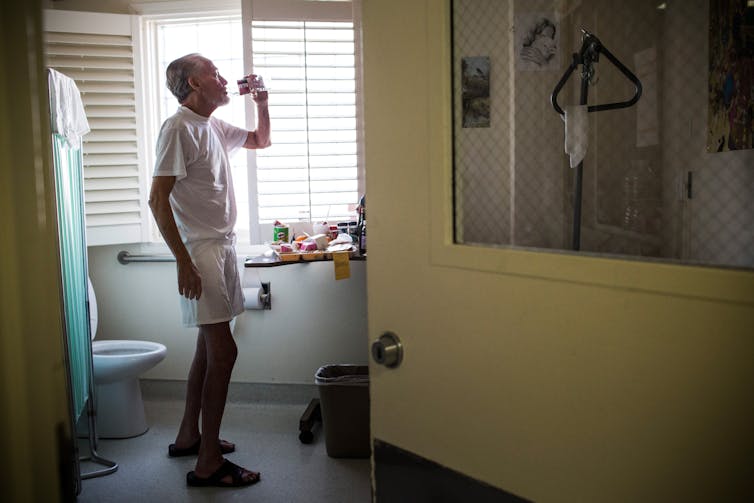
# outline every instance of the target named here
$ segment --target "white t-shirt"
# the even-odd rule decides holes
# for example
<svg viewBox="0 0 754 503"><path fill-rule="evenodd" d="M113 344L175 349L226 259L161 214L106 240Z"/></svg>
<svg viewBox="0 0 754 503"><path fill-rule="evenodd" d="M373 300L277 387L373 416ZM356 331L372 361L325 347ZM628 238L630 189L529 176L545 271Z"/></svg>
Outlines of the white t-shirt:
<svg viewBox="0 0 754 503"><path fill-rule="evenodd" d="M175 114L165 121L160 131L157 143L154 176L176 176L176 182L169 197L178 229L185 243L206 239L229 239L233 237L233 231L236 220L236 205L229 159L230 154L245 143L247 131L213 117L204 117L181 105Z"/></svg>

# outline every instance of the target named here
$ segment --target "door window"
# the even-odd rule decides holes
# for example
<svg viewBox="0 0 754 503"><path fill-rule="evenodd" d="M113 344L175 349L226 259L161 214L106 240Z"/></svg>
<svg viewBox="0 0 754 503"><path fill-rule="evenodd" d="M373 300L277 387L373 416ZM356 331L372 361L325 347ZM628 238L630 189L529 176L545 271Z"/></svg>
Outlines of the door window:
<svg viewBox="0 0 754 503"><path fill-rule="evenodd" d="M745 2L726 1L661 3L656 1L506 2L452 0L454 160L454 241L466 245L520 247L750 269L754 267L754 128L751 113L754 97L751 29L754 25L754 9ZM600 109L600 105L632 102L638 89L631 76L641 84L639 100L624 107ZM566 150L566 128L576 166ZM556 103L569 119L557 111L551 100L556 88ZM569 75L575 53L580 58Z"/></svg>

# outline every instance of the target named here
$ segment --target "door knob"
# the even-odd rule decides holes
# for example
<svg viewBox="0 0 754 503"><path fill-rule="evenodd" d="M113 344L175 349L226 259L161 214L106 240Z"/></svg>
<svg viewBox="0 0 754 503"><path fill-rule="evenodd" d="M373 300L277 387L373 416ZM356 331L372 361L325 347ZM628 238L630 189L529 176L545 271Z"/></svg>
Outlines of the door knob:
<svg viewBox="0 0 754 503"><path fill-rule="evenodd" d="M402 360L403 354L403 347L397 335L389 331L387 331L380 336L378 340L374 341L371 347L372 356L375 362L390 368L395 368L399 366Z"/></svg>

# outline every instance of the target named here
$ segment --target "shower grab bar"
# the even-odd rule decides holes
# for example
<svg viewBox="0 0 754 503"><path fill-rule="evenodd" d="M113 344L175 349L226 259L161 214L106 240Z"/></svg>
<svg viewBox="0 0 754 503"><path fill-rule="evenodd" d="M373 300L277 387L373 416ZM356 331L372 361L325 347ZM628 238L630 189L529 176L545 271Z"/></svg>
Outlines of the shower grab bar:
<svg viewBox="0 0 754 503"><path fill-rule="evenodd" d="M127 251L120 251L117 256L117 261L123 265L126 265L132 262L175 262L174 256L170 255L142 255L132 254Z"/></svg>

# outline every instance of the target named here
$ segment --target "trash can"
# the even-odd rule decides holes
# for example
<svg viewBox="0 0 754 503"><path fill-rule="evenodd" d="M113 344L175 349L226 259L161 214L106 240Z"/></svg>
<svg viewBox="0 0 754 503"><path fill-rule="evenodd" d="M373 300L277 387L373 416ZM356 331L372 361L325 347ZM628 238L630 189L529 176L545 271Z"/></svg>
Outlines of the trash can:
<svg viewBox="0 0 754 503"><path fill-rule="evenodd" d="M347 365L329 365L319 368L315 376L315 381L319 390L322 420L325 433L326 449L328 456L336 458L362 458L369 457L371 453L369 419L369 388L368 365Z"/></svg>

